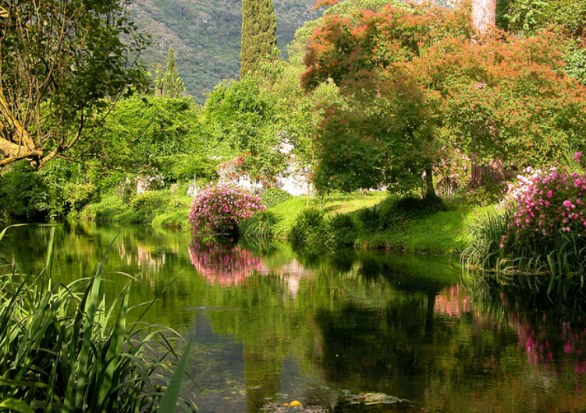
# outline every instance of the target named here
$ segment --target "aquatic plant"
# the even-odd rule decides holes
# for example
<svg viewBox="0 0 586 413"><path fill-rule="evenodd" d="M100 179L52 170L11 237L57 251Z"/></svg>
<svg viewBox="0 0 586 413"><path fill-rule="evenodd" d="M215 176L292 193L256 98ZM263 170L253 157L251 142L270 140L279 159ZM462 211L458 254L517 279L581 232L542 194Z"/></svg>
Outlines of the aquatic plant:
<svg viewBox="0 0 586 413"><path fill-rule="evenodd" d="M21 274L14 266L5 266L0 280L0 408L25 413L36 411L57 412L137 412L157 410L163 397L170 408L160 407L159 412L170 412L174 410L178 382L183 374L181 367L174 376L171 391L165 392L170 365L169 356L176 357L169 335L177 337L175 332L154 329L148 325L129 322L128 315L132 309L129 305L130 289L129 284L108 306L101 292L106 254L98 264L91 277L78 280L68 285L52 285L51 276L54 232L52 228L45 270L35 276ZM0 233L1 240L6 230Z"/></svg>
<svg viewBox="0 0 586 413"><path fill-rule="evenodd" d="M263 211L265 208L260 201L259 197L243 189L228 185L222 184L209 186L204 189L194 200L192 204L189 217L194 235L199 236L207 236L236 233L238 229L238 225L259 211Z"/></svg>

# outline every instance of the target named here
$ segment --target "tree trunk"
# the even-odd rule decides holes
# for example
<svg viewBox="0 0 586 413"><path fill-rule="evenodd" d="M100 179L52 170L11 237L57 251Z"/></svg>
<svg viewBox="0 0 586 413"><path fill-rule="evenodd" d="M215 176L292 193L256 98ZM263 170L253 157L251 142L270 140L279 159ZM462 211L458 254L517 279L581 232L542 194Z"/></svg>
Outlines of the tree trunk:
<svg viewBox="0 0 586 413"><path fill-rule="evenodd" d="M483 186L497 184L506 180L506 172L503 161L497 157L488 165L479 164L475 159L477 154L472 154L472 167L470 180L468 185L469 189L474 189Z"/></svg>
<svg viewBox="0 0 586 413"><path fill-rule="evenodd" d="M433 171L431 166L427 166L425 170L425 196L428 197L436 197L433 180Z"/></svg>
<svg viewBox="0 0 586 413"><path fill-rule="evenodd" d="M496 0L472 0L472 22L473 26L477 29L479 33L485 33L492 27L496 26Z"/></svg>
<svg viewBox="0 0 586 413"><path fill-rule="evenodd" d="M471 157L471 177L468 186L471 189L490 184L495 184L506 180L506 175L503 161L497 157L489 165L477 163L477 154L473 153ZM492 28L496 26L496 0L472 0L472 22L473 26L480 34L484 34Z"/></svg>

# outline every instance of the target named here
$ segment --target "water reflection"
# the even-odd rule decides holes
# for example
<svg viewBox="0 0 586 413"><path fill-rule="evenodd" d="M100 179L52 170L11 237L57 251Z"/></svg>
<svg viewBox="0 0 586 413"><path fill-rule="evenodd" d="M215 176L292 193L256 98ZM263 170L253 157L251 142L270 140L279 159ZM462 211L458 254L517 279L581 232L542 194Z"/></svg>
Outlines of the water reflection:
<svg viewBox="0 0 586 413"><path fill-rule="evenodd" d="M195 244L187 234L155 231L149 228L109 228L79 227L57 229L54 271L64 283L87 274L115 238L109 262L109 279L104 291L107 297L112 297L129 281L115 272L131 273L138 281L131 286L134 304L157 298L146 319L196 336L189 369L199 386L185 389L204 412L267 412L295 399L317 411L344 412L368 411L509 412L578 412L586 409L584 296L571 306L568 300L552 302L541 294L529 294L521 288L491 282L461 285L458 260L444 257L392 256L360 251L342 251L334 255L318 254L306 255L293 251L288 245L265 243L223 246ZM43 267L48 239L46 230L28 228L12 234L0 246L0 257L30 273Z"/></svg>
<svg viewBox="0 0 586 413"><path fill-rule="evenodd" d="M524 279L499 279L492 277L483 277L472 283L475 301L487 313L496 315L516 331L518 338L518 345L525 353L527 362L544 374L551 374L557 379L572 370L583 379L586 375L586 303L581 284L569 285L564 289L551 291L550 286L538 277L524 277Z"/></svg>
<svg viewBox="0 0 586 413"><path fill-rule="evenodd" d="M242 248L233 243L203 241L195 239L189 247L189 254L191 262L198 274L202 276L209 282L213 284L217 283L224 286L241 284L250 276L256 272L262 273L268 270L263 264L262 259L253 255L249 250Z"/></svg>

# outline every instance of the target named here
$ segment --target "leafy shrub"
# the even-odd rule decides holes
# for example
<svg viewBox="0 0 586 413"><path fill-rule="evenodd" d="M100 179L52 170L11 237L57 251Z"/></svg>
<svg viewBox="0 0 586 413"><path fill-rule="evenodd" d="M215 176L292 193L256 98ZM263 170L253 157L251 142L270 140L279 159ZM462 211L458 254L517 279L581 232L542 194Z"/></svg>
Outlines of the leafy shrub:
<svg viewBox="0 0 586 413"><path fill-rule="evenodd" d="M113 217L126 209L127 207L123 202L121 198L115 195L103 197L98 203L93 203L88 205L81 211L80 216L83 220L92 221L99 223L104 223L111 222Z"/></svg>
<svg viewBox="0 0 586 413"><path fill-rule="evenodd" d="M63 188L63 192L65 197L65 201L68 206L70 211L81 211L91 200L94 195L96 190L96 186L91 183L67 183Z"/></svg>
<svg viewBox="0 0 586 413"><path fill-rule="evenodd" d="M325 230L324 213L316 208L311 208L303 211L297 218L293 226L289 235L289 239L293 244L298 245L305 243L310 245L313 244L324 244L326 234Z"/></svg>
<svg viewBox="0 0 586 413"><path fill-rule="evenodd" d="M140 223L145 222L150 222L157 212L165 210L169 202L169 193L165 191L147 191L138 195L132 199L131 204L132 210L135 213L130 222Z"/></svg>
<svg viewBox="0 0 586 413"><path fill-rule="evenodd" d="M409 218L414 218L430 214L448 210L440 197L434 196L426 196L422 198L414 197L405 197L397 201L396 205L396 209L405 216Z"/></svg>
<svg viewBox="0 0 586 413"><path fill-rule="evenodd" d="M327 242L328 246L336 248L337 247L349 247L353 246L357 237L357 232L355 223L350 215L338 213L328 218L326 227L328 238Z"/></svg>
<svg viewBox="0 0 586 413"><path fill-rule="evenodd" d="M159 169L166 180L170 182L187 181L196 177L199 182L209 182L217 178L217 161L212 160L198 154L178 154L174 155L164 156L157 159L159 165Z"/></svg>
<svg viewBox="0 0 586 413"><path fill-rule="evenodd" d="M261 195L261 201L267 208L271 208L284 202L292 198L292 195L281 189L277 188L267 188Z"/></svg>
<svg viewBox="0 0 586 413"><path fill-rule="evenodd" d="M276 215L269 211L264 211L256 214L242 223L240 227L240 233L247 238L262 237L269 238L274 235L274 227L278 221Z"/></svg>
<svg viewBox="0 0 586 413"><path fill-rule="evenodd" d="M24 162L18 162L0 176L0 207L6 215L16 220L45 220L48 216L48 212L46 206L48 195L48 189L41 177L37 174Z"/></svg>
<svg viewBox="0 0 586 413"><path fill-rule="evenodd" d="M239 224L251 217L254 213L265 209L260 200L259 197L243 189L227 185L217 185L205 188L194 200L192 204L189 217L192 227L194 235L201 236L206 236L236 232Z"/></svg>
<svg viewBox="0 0 586 413"><path fill-rule="evenodd" d="M362 224L362 228L366 231L370 232L374 232L379 229L380 223L379 208L376 206L372 206L374 207L360 209L357 214L359 222Z"/></svg>

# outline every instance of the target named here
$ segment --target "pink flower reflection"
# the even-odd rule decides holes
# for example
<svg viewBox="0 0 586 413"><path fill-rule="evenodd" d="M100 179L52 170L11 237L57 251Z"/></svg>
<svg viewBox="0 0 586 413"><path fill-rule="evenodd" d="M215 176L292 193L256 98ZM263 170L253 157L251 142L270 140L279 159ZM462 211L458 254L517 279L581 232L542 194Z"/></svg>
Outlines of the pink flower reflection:
<svg viewBox="0 0 586 413"><path fill-rule="evenodd" d="M469 296L461 291L461 288L458 284L447 289L443 290L440 294L436 296L435 301L434 312L440 314L450 317L460 318L462 315L471 311Z"/></svg>
<svg viewBox="0 0 586 413"><path fill-rule="evenodd" d="M247 278L255 272L263 272L265 269L261 259L252 255L249 251L236 246L232 248L226 246L219 243L202 243L198 241L194 241L189 248L189 254L192 264L198 273L206 279L210 284L218 284L224 286L238 285L246 281Z"/></svg>

